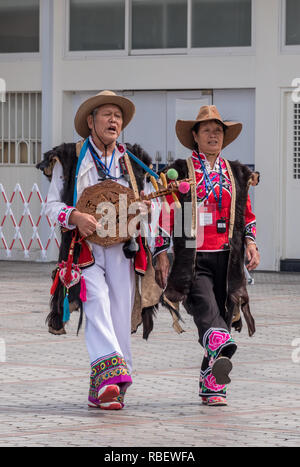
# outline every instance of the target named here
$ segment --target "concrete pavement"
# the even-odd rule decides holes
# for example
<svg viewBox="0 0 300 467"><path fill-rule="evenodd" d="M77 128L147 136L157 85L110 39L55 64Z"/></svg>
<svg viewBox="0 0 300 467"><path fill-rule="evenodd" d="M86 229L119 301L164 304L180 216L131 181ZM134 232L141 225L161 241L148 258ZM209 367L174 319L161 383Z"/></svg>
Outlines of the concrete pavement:
<svg viewBox="0 0 300 467"><path fill-rule="evenodd" d="M228 407L204 407L200 403L197 391L202 350L197 341L197 333L191 318L183 312L185 333L178 335L172 330L169 312L161 310L156 319L154 331L147 342L143 340L141 328L132 338L134 365L133 384L127 393L125 410L117 412L108 412L87 408L87 399L90 367L82 330L77 338L76 332L78 314L73 314L66 336L54 336L49 334L44 323L48 310L51 264L1 261L0 266L0 376L0 446L94 446L149 447L256 446L300 446L300 274L258 272L254 274L255 284L249 287L252 305L252 312L256 319L257 333L249 339L245 325L241 334L233 333L239 348L233 360L232 382L228 391Z"/></svg>

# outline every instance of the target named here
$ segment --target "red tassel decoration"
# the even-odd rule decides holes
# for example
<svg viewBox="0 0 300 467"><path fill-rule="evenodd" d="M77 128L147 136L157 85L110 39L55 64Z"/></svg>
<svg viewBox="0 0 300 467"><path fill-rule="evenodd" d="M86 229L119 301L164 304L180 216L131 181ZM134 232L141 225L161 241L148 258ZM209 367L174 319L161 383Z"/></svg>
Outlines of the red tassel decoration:
<svg viewBox="0 0 300 467"><path fill-rule="evenodd" d="M66 268L66 271L64 279L65 285L67 286L71 283L72 277L72 273L71 275L72 270L73 258L74 250L74 246L76 237L74 234L73 236L70 247L69 252Z"/></svg>
<svg viewBox="0 0 300 467"><path fill-rule="evenodd" d="M56 275L51 288L50 290L50 294L53 295L54 295L56 289L59 281L59 269L57 269Z"/></svg>
<svg viewBox="0 0 300 467"><path fill-rule="evenodd" d="M146 250L145 249L142 240L141 235L139 235L137 239L139 246L139 250L136 254L134 261L134 268L136 273L140 275L144 275L146 271L148 263Z"/></svg>
<svg viewBox="0 0 300 467"><path fill-rule="evenodd" d="M81 276L81 283L80 298L82 302L86 302L87 299L86 294L86 285L85 280L83 276Z"/></svg>

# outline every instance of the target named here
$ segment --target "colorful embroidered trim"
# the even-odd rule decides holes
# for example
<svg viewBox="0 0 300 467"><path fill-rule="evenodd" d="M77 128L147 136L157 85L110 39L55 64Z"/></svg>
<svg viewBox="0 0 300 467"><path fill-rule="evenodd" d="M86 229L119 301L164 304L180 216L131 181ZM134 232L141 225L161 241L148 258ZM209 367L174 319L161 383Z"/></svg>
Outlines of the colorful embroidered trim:
<svg viewBox="0 0 300 467"><path fill-rule="evenodd" d="M203 335L203 346L205 350L205 356L209 358L212 367L213 360L217 358L222 350L226 347L230 345L234 345L236 347L235 343L233 339L229 333L228 330L220 328L209 328L207 332Z"/></svg>
<svg viewBox="0 0 300 467"><path fill-rule="evenodd" d="M250 223L245 226L245 237L247 237L253 240L254 242L256 239L256 223L255 221Z"/></svg>
<svg viewBox="0 0 300 467"><path fill-rule="evenodd" d="M220 328L209 328L203 337L203 346L205 350L204 356L204 360L200 374L199 387L199 395L204 397L217 396L226 397L226 392L227 388L226 385L221 385L217 384L215 378L211 373L211 369L215 360L225 348L231 346L232 348L232 355L236 349L236 345L228 330Z"/></svg>
<svg viewBox="0 0 300 467"><path fill-rule="evenodd" d="M109 384L132 383L132 380L128 370L127 365L123 357L117 353L113 353L97 360L91 364L91 375L90 380L89 401L94 403L98 403L98 393L99 389L105 385Z"/></svg>
<svg viewBox="0 0 300 467"><path fill-rule="evenodd" d="M220 181L220 163L222 170L222 185L223 189L227 191L231 198L232 188L231 183L225 162L221 157L217 158L214 168L212 170L209 163L204 155L200 153L199 155L203 161L210 178L213 187L215 188L219 185ZM195 170L197 189L197 195L198 201L203 202L208 197L212 195L212 191L211 187L206 187L204 174L202 170L200 162L199 162L197 153L194 151L192 155L192 158ZM209 188L207 193L207 188Z"/></svg>
<svg viewBox="0 0 300 467"><path fill-rule="evenodd" d="M74 207L66 206L67 207L63 207L59 212L58 217L57 219L60 226L66 228L70 229L71 228L69 225L69 218L72 212L75 208Z"/></svg>
<svg viewBox="0 0 300 467"><path fill-rule="evenodd" d="M211 373L211 367L209 367L205 372L201 371L200 373L199 388L199 396L204 397L216 396L220 396L226 398L226 395L227 389L226 385L218 385L216 382L215 378Z"/></svg>
<svg viewBox="0 0 300 467"><path fill-rule="evenodd" d="M164 251L169 249L171 242L171 238L167 232L159 226L158 233L158 234L155 239L155 246L153 256L154 257L158 254Z"/></svg>

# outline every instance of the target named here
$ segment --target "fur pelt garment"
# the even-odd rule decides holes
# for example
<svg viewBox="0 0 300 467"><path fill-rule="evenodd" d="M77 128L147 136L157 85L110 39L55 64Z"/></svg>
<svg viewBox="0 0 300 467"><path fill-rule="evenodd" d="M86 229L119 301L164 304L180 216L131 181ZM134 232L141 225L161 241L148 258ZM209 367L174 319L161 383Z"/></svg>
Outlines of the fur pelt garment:
<svg viewBox="0 0 300 467"><path fill-rule="evenodd" d="M246 287L246 280L244 270L244 256L245 252L244 241L244 215L248 193L248 189L250 184L254 185L258 183L259 174L253 172L246 166L237 161L228 161L233 175L236 189L235 218L232 238L229 246L230 250L227 277L227 288L226 315L224 318L229 328L233 326L236 330L240 331L242 327L242 321L239 315L238 311L241 306L248 328L249 336L255 332L255 324L249 308L249 299ZM191 232L190 225L192 221L192 216L191 212L185 212L185 202L187 206L191 206L191 191L185 194L179 194L179 198L183 208L179 212L179 219L176 221L182 223L182 236L173 236L174 258L166 289L164 295L172 302L184 302L190 290L194 275L195 270L196 248L196 241L195 237L189 237L187 233ZM179 179L183 179L188 178L188 168L186 160L178 159L169 167L163 171L173 168L177 170ZM189 242L189 248L186 248L186 242Z"/></svg>
<svg viewBox="0 0 300 467"><path fill-rule="evenodd" d="M76 154L76 143L64 143L46 152L42 161L36 167L42 171L47 178L51 181L53 168L56 161L60 162L63 168L64 182L61 200L70 207L73 203L73 196L78 153ZM51 298L50 305L50 312L47 317L47 322L49 327L49 331L56 334L64 334L63 317L64 288L59 280L59 282ZM74 232L65 229L61 229L61 242L59 251L58 264L63 261L67 261L70 247ZM80 313L78 332L82 323L82 302L80 298L80 283L69 289L69 293L70 311L79 309ZM125 147L149 167L151 164L151 159L147 152L141 148L138 144L131 145L127 143ZM147 307L142 313L143 324L144 328L144 336L149 336L149 330L153 325L153 317L155 313L155 307ZM144 189L145 172L141 166L132 159L131 163L139 192ZM75 243L73 263L77 264L82 247L80 242ZM52 279L55 280L57 269L52 272ZM124 254L126 254L126 244L124 244Z"/></svg>

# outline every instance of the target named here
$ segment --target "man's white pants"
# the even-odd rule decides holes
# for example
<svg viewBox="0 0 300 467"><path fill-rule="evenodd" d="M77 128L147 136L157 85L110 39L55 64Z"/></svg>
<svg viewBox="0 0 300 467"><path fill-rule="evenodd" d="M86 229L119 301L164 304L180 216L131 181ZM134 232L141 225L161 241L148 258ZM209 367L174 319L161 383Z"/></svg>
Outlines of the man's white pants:
<svg viewBox="0 0 300 467"><path fill-rule="evenodd" d="M85 338L93 373L95 378L91 384L94 388L94 392L104 385L109 384L129 381L129 376L132 370L131 343L131 312L134 304L135 286L135 276L132 260L126 259L123 250L123 243L107 248L94 244L92 246L95 264L83 270L83 275L86 282L87 299L83 308L86 318ZM124 376L127 371L128 376Z"/></svg>

